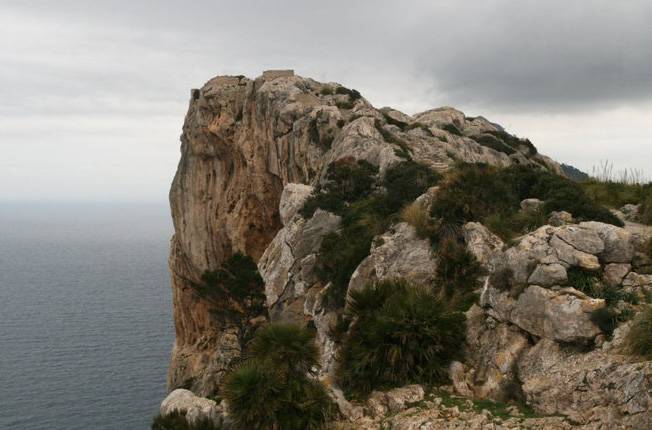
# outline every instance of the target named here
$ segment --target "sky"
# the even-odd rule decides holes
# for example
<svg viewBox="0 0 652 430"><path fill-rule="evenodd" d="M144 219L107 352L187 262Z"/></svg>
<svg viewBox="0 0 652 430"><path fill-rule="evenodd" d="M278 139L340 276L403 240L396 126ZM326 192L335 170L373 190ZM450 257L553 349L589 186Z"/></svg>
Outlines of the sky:
<svg viewBox="0 0 652 430"><path fill-rule="evenodd" d="M389 1L273 1L165 1L0 0L0 201L164 202L179 158L179 139L191 88L197 88L213 76L227 74L257 76L267 69L291 68L301 76L340 83L360 91L375 107L390 106L411 114L439 106L454 106L470 116L482 115L522 137L529 137L542 153L587 171L608 159L618 169L635 169L652 178L652 1L575 0Z"/></svg>

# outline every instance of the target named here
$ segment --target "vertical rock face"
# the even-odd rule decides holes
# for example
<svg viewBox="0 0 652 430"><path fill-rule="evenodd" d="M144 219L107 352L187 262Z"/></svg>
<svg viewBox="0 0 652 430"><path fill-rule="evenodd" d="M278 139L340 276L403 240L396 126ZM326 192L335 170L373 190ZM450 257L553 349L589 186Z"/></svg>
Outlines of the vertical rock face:
<svg viewBox="0 0 652 430"><path fill-rule="evenodd" d="M170 266L172 281L176 337L168 379L169 388L188 388L200 395L212 394L230 362L241 353L243 326L250 323L228 317L222 306L206 299L196 290L204 272L217 270L222 263L236 252L246 254L258 262L285 222L288 230L296 210L291 201L305 199L308 189L303 185L319 186L330 163L344 158L365 160L380 168L380 172L407 157L443 172L456 161L481 162L504 166L514 163L553 167L554 163L526 147L486 120L466 118L461 112L447 108L410 116L388 108L376 110L358 93L334 83L325 84L297 76L290 70L267 71L254 80L239 76L221 76L211 79L200 89L193 90L181 137L181 158L170 192L170 201L175 230L171 243ZM296 184L285 190L292 210L279 206L284 188L289 183ZM309 273L304 270L306 279L287 291L302 295ZM481 144L492 131L503 144ZM265 274L281 272L265 262ZM321 232L311 232L317 245ZM307 250L306 264L315 250ZM289 303L287 294L282 297L284 305ZM304 301L300 296L295 308Z"/></svg>

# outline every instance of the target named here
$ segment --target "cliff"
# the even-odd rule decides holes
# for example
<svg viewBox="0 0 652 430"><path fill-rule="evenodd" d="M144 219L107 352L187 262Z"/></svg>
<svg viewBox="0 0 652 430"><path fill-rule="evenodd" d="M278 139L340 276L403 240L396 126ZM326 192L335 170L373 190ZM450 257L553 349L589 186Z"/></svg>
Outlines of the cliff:
<svg viewBox="0 0 652 430"><path fill-rule="evenodd" d="M270 71L253 80L240 76L222 76L211 79L201 89L193 90L181 137L181 160L169 194L175 230L170 256L176 337L168 378L169 389L186 388L202 397L215 394L227 369L240 355L254 328L268 321L291 321L315 327L321 354L321 378L331 380L338 346L331 331L343 314L342 303L351 292L370 282L400 278L424 285L436 285L440 258L414 225L396 220L378 230L344 283L325 280L320 260L324 238L343 231L342 216L320 205L306 212L306 202L329 186L333 166L355 166L355 162L366 161L378 179L403 163L424 167L447 179L463 163L480 163L498 168L521 166L532 171L563 174L560 165L539 153L528 139L519 139L482 117L471 118L450 107L438 108L410 116L390 108L376 109L355 90L294 75L292 71ZM637 268L641 263L640 249L650 231L631 231L595 221L577 224L571 215L556 211L545 226L534 229L514 243L506 243L478 222L463 222L459 236L482 267L484 287L477 303L468 312L466 359L451 366L451 379L458 394L474 398L506 399L516 383L523 398L540 413L562 415L579 424L624 422L633 426L650 422L652 364L636 363L617 354L619 331L610 343L590 315L607 304L572 287L574 268L611 274L615 284L635 295L652 288L652 278ZM207 276L241 253L254 259L264 283L264 307L255 307L253 298L206 292ZM433 201L443 200L450 179L418 196L417 203L431 214ZM334 395L343 414L353 421L363 414L357 406L348 403L334 385ZM520 285L516 293L498 285L498 274L510 273L509 285Z"/></svg>

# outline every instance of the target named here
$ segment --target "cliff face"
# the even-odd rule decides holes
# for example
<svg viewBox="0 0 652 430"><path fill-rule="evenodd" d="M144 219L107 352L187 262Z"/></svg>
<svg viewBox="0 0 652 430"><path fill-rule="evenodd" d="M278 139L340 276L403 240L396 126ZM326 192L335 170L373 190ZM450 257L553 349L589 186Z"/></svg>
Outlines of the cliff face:
<svg viewBox="0 0 652 430"><path fill-rule="evenodd" d="M259 259L282 225L279 213L279 202L284 186L289 183L318 184L330 162L347 157L366 160L382 169L399 161L406 145L413 159L443 172L457 160L505 165L515 162L558 168L556 164L542 156L529 153L527 147L498 151L476 142L478 136L503 130L483 118L468 118L452 108L431 110L411 117L389 108L377 110L356 92L334 84L325 84L296 76L290 71L271 71L253 80L244 77L222 76L211 79L200 90L193 90L181 137L181 159L170 192L170 200L175 229L169 262L172 278L176 338L168 380L170 388L187 387L199 394L207 394L213 391L228 363L240 353L243 322L216 317L219 307L199 295L192 287L200 281L203 272L217 269L225 259L237 252Z"/></svg>

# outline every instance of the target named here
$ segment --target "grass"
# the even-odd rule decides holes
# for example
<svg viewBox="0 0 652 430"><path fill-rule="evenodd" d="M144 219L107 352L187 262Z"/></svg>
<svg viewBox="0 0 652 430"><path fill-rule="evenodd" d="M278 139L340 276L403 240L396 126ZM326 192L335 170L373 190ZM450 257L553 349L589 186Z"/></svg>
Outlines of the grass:
<svg viewBox="0 0 652 430"><path fill-rule="evenodd" d="M323 385L311 377L310 373L319 366L318 360L319 354L315 344L313 331L291 324L275 323L259 329L249 347L244 361L226 376L222 392L229 406L230 416L240 429L266 428L280 428L292 430L319 429L330 419L333 413L333 405Z"/></svg>
<svg viewBox="0 0 652 430"><path fill-rule="evenodd" d="M401 212L401 219L411 225L415 230L417 235L422 238L430 238L433 234L436 226L432 219L429 215L426 208L422 204L415 202L403 208Z"/></svg>
<svg viewBox="0 0 652 430"><path fill-rule="evenodd" d="M459 357L464 340L464 313L453 311L431 290L410 284L402 280L388 280L366 286L360 290L351 292L350 297L349 315L355 321L343 343L338 356L337 378L340 385L350 397L362 398L374 389L400 386L410 383L427 383L440 382L447 379L447 367L450 361Z"/></svg>
<svg viewBox="0 0 652 430"><path fill-rule="evenodd" d="M626 337L625 344L627 351L631 354L640 356L645 358L648 360L652 360L652 305L648 305L636 315L632 323L632 325Z"/></svg>
<svg viewBox="0 0 652 430"><path fill-rule="evenodd" d="M505 420L513 417L508 410L511 406L516 406L520 413L519 418L536 418L541 416L523 402L519 401L512 403L497 402L486 399L470 399L463 397L452 395L444 390L433 392L432 396L438 397L442 399L442 405L448 408L457 406L462 411L467 411L471 410L479 414L484 410L488 410L494 416Z"/></svg>

